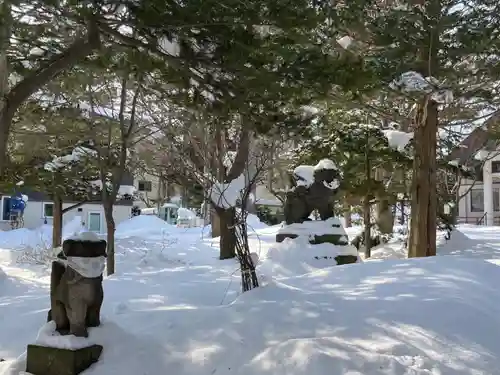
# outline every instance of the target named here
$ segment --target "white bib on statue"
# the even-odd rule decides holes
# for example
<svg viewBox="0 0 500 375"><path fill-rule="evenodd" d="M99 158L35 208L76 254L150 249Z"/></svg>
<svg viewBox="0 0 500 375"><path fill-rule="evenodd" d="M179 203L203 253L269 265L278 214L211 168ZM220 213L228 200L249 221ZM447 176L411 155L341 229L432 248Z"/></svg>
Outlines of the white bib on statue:
<svg viewBox="0 0 500 375"><path fill-rule="evenodd" d="M71 257L67 257L66 264L71 268L82 276L88 278L96 278L102 275L104 271L105 265L105 256L95 257L73 257L69 256Z"/></svg>

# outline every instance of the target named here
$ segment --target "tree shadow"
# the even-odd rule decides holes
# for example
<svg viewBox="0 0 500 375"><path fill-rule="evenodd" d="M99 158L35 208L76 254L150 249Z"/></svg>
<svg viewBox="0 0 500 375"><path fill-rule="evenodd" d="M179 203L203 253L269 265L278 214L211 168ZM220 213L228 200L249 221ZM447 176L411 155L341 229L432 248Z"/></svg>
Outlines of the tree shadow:
<svg viewBox="0 0 500 375"><path fill-rule="evenodd" d="M152 335L160 341L165 349L165 366L156 370L183 375L229 374L250 375L255 373L273 375L314 373L357 374L415 374L468 375L476 373L491 373L500 365L497 338L500 333L500 307L497 303L500 293L495 286L500 274L500 268L487 262L451 257L445 260L436 258L401 262L394 261L338 267L276 282L241 295L235 302L228 306L157 309L127 314L120 317L120 324L134 335Z"/></svg>
<svg viewBox="0 0 500 375"><path fill-rule="evenodd" d="M450 239L441 245L438 249L438 255L448 255L461 256L469 258L488 259L500 259L500 232L477 231L478 228L469 228L465 227L453 231Z"/></svg>

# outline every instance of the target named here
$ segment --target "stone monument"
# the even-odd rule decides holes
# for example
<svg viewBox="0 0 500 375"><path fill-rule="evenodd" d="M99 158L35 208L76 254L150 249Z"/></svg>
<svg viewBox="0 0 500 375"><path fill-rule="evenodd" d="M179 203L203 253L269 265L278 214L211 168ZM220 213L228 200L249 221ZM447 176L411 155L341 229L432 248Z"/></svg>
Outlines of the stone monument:
<svg viewBox="0 0 500 375"><path fill-rule="evenodd" d="M323 159L315 166L300 166L295 169L293 175L296 185L286 196L284 210L285 222L276 235L276 242L282 242L287 238L296 238L300 236L307 236L311 244L329 243L338 248L344 249L335 258L338 264L356 263L358 259L357 250L349 244L347 235L338 218L334 218L334 208L333 199L339 190L341 175L335 164L330 159ZM321 220L311 220L310 216L315 209L319 214Z"/></svg>
<svg viewBox="0 0 500 375"><path fill-rule="evenodd" d="M102 346L89 343L85 345L88 334L88 328L100 326L100 311L104 296L102 283L106 254L106 241L99 239L94 233L86 232L80 234L74 238L64 241L62 249L57 255L57 260L52 263L50 298L51 306L48 315L48 322L52 323L54 327L53 335L74 335L79 341L79 346L72 349L62 348L48 344L42 340L32 345L28 345L27 356L27 372L36 375L75 375L83 371L98 360L102 351Z"/></svg>

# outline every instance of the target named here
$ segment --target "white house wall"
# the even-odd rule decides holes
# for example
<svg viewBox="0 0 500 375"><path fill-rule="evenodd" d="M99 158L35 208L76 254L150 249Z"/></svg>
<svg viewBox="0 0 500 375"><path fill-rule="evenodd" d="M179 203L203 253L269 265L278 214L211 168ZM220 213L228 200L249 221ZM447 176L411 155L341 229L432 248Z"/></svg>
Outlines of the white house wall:
<svg viewBox="0 0 500 375"><path fill-rule="evenodd" d="M43 208L45 203L51 203L50 201L42 202L29 201L24 212L24 227L28 229L35 229L44 224L46 219L47 224L51 225L53 220L52 218L45 218ZM77 207L63 215L63 226L74 219L77 215L81 217L86 229L88 229L88 218L90 212L99 212L101 216L101 233L106 232L106 229L103 206L99 204L85 204L79 207L82 210L79 212ZM131 216L131 206L115 205L113 211L113 215L116 225L130 218ZM0 229L5 230L11 229L9 221L0 221ZM63 203L63 209L64 209L73 205L73 203Z"/></svg>
<svg viewBox="0 0 500 375"><path fill-rule="evenodd" d="M459 195L464 197L458 202L459 214L459 220L466 221L469 223L475 223L478 219L483 218L484 212L475 212L471 211L471 199L470 190L483 190L483 182L475 182L471 189L472 182L474 181L470 181L471 183L467 184L463 182L459 189ZM500 189L500 180L494 177L493 184L493 189ZM500 217L500 212L495 210L494 215L495 218Z"/></svg>

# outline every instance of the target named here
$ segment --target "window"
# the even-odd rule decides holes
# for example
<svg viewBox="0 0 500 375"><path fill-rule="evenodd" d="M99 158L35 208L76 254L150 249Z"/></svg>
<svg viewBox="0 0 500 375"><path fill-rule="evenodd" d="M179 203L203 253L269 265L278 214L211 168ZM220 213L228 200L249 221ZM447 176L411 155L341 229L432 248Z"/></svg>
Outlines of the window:
<svg viewBox="0 0 500 375"><path fill-rule="evenodd" d="M491 162L492 168L492 173L500 173L500 161L493 161Z"/></svg>
<svg viewBox="0 0 500 375"><path fill-rule="evenodd" d="M470 191L471 205L471 212L484 212L484 194L482 189L474 189ZM493 188L493 207L495 212L500 211L500 188Z"/></svg>
<svg viewBox="0 0 500 375"><path fill-rule="evenodd" d="M53 203L43 203L43 217L46 218L52 218L53 216L53 207L54 209Z"/></svg>
<svg viewBox="0 0 500 375"><path fill-rule="evenodd" d="M484 212L484 197L483 190L476 189L472 190L471 190L470 194L471 212Z"/></svg>
<svg viewBox="0 0 500 375"><path fill-rule="evenodd" d="M138 190L142 192L151 192L152 190L152 185L151 181L139 181L138 184Z"/></svg>
<svg viewBox="0 0 500 375"><path fill-rule="evenodd" d="M2 196L1 201L2 212L2 216L1 219L6 221L10 220L10 196Z"/></svg>
<svg viewBox="0 0 500 375"><path fill-rule="evenodd" d="M496 212L500 211L500 189L498 188L494 188L493 191L493 203L494 211Z"/></svg>

